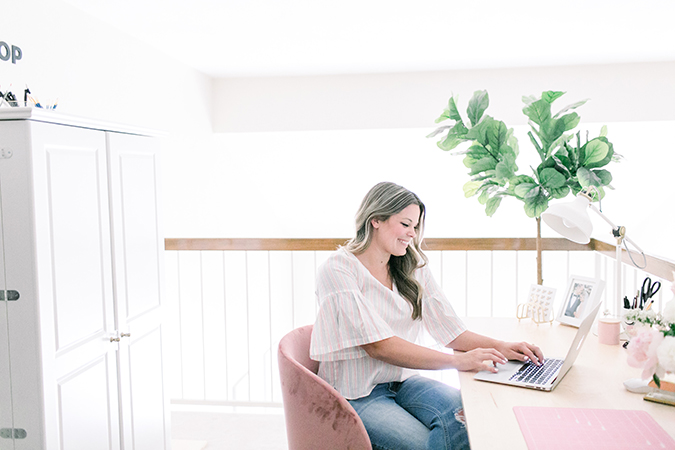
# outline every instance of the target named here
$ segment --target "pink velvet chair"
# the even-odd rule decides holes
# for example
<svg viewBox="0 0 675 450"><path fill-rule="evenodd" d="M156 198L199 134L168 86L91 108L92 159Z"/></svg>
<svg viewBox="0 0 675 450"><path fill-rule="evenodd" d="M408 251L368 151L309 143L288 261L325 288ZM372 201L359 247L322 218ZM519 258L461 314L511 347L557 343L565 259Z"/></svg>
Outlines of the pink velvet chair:
<svg viewBox="0 0 675 450"><path fill-rule="evenodd" d="M314 326L310 325L293 330L281 339L278 352L278 358L289 450L373 450L369 438L362 422L353 408L333 387L317 376L319 363L310 359L309 352L311 333Z"/></svg>

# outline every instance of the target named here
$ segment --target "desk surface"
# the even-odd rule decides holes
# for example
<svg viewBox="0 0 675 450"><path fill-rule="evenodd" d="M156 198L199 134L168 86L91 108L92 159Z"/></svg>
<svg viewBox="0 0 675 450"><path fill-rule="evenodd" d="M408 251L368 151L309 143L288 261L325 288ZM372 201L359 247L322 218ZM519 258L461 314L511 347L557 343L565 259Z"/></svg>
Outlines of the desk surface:
<svg viewBox="0 0 675 450"><path fill-rule="evenodd" d="M513 406L526 406L639 410L647 411L665 431L675 438L675 407L645 401L642 394L629 393L623 386L623 380L640 377L641 370L629 367L626 362L626 352L620 345L612 346L599 344L595 335L591 334L587 339L574 365L563 379L551 393L473 380L474 372L458 372L472 450L498 448L508 442L508 449L528 449L513 411ZM543 324L538 326L530 320L491 318L466 318L465 322L470 330L503 340L532 342L541 348L545 356L564 358L577 329L556 323L552 325Z"/></svg>

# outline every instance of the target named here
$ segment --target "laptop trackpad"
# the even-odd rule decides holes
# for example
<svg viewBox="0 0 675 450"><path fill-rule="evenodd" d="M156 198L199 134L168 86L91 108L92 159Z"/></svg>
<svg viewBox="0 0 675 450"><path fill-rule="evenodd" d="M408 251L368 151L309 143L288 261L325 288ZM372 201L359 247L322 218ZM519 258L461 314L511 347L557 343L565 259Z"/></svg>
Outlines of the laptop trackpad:
<svg viewBox="0 0 675 450"><path fill-rule="evenodd" d="M487 370L478 372L474 377L474 379L479 380L485 380L498 382L503 381L508 381L511 376L515 373L525 364L521 361L514 360L510 360L505 364L497 364L498 371L497 373L493 373Z"/></svg>

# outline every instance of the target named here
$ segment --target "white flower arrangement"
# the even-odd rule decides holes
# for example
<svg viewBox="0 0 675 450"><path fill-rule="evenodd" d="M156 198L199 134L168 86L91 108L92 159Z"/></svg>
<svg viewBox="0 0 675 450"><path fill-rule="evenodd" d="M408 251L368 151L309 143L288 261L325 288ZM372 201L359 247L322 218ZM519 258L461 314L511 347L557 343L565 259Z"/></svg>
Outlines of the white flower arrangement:
<svg viewBox="0 0 675 450"><path fill-rule="evenodd" d="M657 313L652 310L632 310L625 315L625 322L634 326L630 332L631 340L627 347L628 353L628 364L632 367L643 368L642 379L653 378L656 385L660 387L660 379L667 373L675 373L675 297L666 304L662 313ZM675 283L673 283L672 290L675 295Z"/></svg>

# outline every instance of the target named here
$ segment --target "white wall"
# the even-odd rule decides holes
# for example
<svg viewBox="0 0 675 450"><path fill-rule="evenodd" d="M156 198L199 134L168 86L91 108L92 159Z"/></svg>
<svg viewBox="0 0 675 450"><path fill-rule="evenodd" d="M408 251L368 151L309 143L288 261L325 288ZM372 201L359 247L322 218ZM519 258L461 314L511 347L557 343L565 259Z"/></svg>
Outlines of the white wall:
<svg viewBox="0 0 675 450"><path fill-rule="evenodd" d="M592 100L583 109L583 119L589 122L675 120L675 85L675 62L593 65L581 66L468 70L444 72L297 77L220 79L214 83L214 131L219 132L284 131L297 130L408 128L428 127L444 108L453 92L464 105L476 90L487 89L491 99L490 114L512 126L526 124L526 118L521 112L523 95L537 95L546 90L566 91L567 95L558 101L561 107L568 103L587 98Z"/></svg>
<svg viewBox="0 0 675 450"><path fill-rule="evenodd" d="M163 155L165 235L173 237L338 237L351 235L353 214L366 190L380 180L392 180L417 191L429 208L428 236L534 236L534 223L525 216L518 201L505 201L496 216L488 219L475 199L464 199L460 188L468 178L460 160L437 149L434 140L425 138L452 91L464 106L474 90L487 88L492 96L489 113L518 128L523 156L532 151L524 134L520 97L547 89L567 90L559 106L587 97L592 100L580 110L583 125L596 131L603 122L610 126L610 138L626 161L611 168L617 190L609 193L602 207L610 218L628 227L630 235L649 252L675 259L675 244L668 234L674 222L671 175L675 145L670 137L675 133L675 62L562 68L514 69L386 75L213 80L131 38L59 0L12 0L3 10L4 21L0 40L23 48L23 59L15 65L0 61L0 88L29 86L38 99L59 99L59 112L156 129L166 133ZM604 223L596 223L596 237L605 238Z"/></svg>
<svg viewBox="0 0 675 450"><path fill-rule="evenodd" d="M216 134L214 149L202 153L193 173L184 174L191 182L175 201L185 206L185 221L174 221L173 236L218 237L350 237L353 231L353 218L359 203L366 191L377 182L387 180L399 183L418 193L428 208L427 237L533 237L537 234L534 221L526 217L520 201L507 197L493 218L485 216L484 209L475 198L465 199L461 187L469 178L461 156L453 156L437 148L434 139L426 139L429 129L410 128L406 129L247 133ZM624 160L608 166L614 177L614 191L609 190L602 204L603 212L616 223L626 226L632 239L652 254L675 259L675 241L667 235L674 222L675 191L668 184L675 164L675 147L663 137L675 134L675 121L656 122L608 122L609 137ZM522 149L519 164L522 171L538 163L536 153L527 139L525 125L515 128ZM594 237L612 242L608 226L595 216ZM602 124L587 124L591 133L597 133ZM555 237L554 233L543 226L544 236ZM212 192L211 197L200 196L205 192Z"/></svg>
<svg viewBox="0 0 675 450"><path fill-rule="evenodd" d="M110 26L87 15L60 0L13 0L3 3L2 14L5 19L0 30L0 41L21 47L24 57L15 64L0 61L0 90L5 92L11 83L13 92L22 98L26 83L41 102L60 101L56 112L146 128L164 133L163 150L165 215L171 218L173 209L182 207L171 202L176 192L181 192L182 166L196 148L202 147L211 133L211 99L212 79L119 32ZM169 219L167 229L172 229Z"/></svg>
<svg viewBox="0 0 675 450"><path fill-rule="evenodd" d="M204 133L211 131L211 79L123 34L60 0L14 0L3 3L3 15L6 19L0 32L0 40L21 47L24 57L15 64L0 61L0 84L4 92L11 82L14 90L23 94L23 89L27 83L33 94L41 100L59 99L58 112L161 130L173 133L179 130L197 130Z"/></svg>

